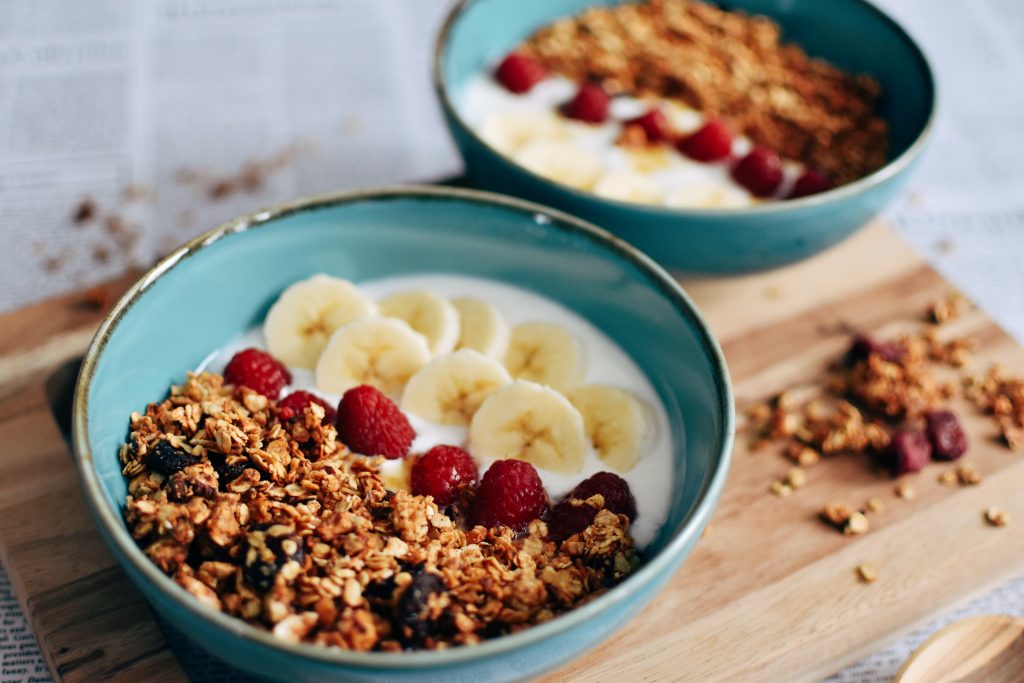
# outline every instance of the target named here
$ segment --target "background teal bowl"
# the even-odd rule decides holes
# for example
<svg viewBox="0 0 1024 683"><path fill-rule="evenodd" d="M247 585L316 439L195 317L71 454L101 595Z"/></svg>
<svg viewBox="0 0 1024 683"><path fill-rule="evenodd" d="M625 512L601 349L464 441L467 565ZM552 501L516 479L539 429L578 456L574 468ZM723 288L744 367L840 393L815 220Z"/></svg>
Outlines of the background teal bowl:
<svg viewBox="0 0 1024 683"><path fill-rule="evenodd" d="M643 255L591 225L544 207L485 193L431 188L400 188L313 198L239 219L201 237L169 256L133 286L102 324L84 362L75 395L73 441L86 500L111 551L161 616L204 648L235 666L276 680L505 681L531 677L562 664L598 644L644 606L690 552L717 503L728 467L733 434L732 398L724 360L699 313L675 281ZM117 459L131 412L161 398L209 353L262 320L272 301L292 282L321 271L358 281L394 275L440 272L484 277L508 282L562 302L613 337L648 375L665 405L672 430L675 470L670 517L639 572L609 593L553 621L476 646L439 652L359 653L284 643L241 621L203 607L150 562L130 538L121 516L127 489Z"/></svg>
<svg viewBox="0 0 1024 683"><path fill-rule="evenodd" d="M492 64L540 26L590 6L619 4L610 0L463 0L451 13L438 39L434 68L435 84L449 127L474 185L545 203L587 219L619 235L669 268L706 273L734 273L771 268L802 259L833 245L865 224L896 196L913 170L929 137L935 104L935 86L930 68L918 45L890 18L864 0L732 0L721 5L771 17L782 26L784 41L800 44L811 56L821 57L853 72L871 74L880 80L884 92L879 111L892 129L888 165L856 182L816 196L737 209L693 210L661 208L606 199L547 180L517 165L482 141L461 119L456 105L461 89L470 77Z"/></svg>

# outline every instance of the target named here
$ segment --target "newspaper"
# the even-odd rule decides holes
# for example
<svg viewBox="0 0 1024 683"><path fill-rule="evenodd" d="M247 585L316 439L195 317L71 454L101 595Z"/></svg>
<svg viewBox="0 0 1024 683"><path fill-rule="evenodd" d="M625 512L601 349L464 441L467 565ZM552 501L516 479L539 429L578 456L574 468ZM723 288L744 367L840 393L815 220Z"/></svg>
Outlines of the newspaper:
<svg viewBox="0 0 1024 683"><path fill-rule="evenodd" d="M432 40L450 0L90 0L9 0L0 5L0 224L7 257L0 273L0 311L111 278L131 265L143 265L195 234L233 217L288 198L342 188L445 177L460 171L460 163L444 129L429 79ZM889 220L952 280L1021 340L1024 333L1024 119L1024 2L1012 0L880 0L924 45L938 74L941 105L931 148L907 192L889 212ZM48 681L45 665L0 569L0 682ZM940 621L834 677L833 681L864 683L889 680L908 653ZM1024 614L1024 578L971 604L967 610ZM192 677L212 681L240 680L173 638Z"/></svg>

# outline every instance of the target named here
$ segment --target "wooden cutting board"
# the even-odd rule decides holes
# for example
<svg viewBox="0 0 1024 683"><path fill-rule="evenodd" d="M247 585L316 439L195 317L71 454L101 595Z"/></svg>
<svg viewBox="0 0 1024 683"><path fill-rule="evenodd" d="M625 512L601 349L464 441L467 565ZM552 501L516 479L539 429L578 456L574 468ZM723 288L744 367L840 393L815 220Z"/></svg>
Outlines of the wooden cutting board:
<svg viewBox="0 0 1024 683"><path fill-rule="evenodd" d="M809 484L785 500L769 494L770 483L785 473L790 463L772 452L750 452L741 434L724 495L709 532L655 603L598 650L548 677L547 681L748 681L817 680L869 653L926 618L1024 570L1024 459L996 443L993 424L961 405L973 444L967 457L985 476L981 486L945 488L936 479L945 468L934 464L912 480L918 496L911 502L894 497L892 481L881 479L858 457L832 458L808 470ZM150 611L105 550L84 507L72 463L50 405L65 406L74 368L62 364L81 355L104 311L70 295L0 317L0 554L55 675L62 681L180 681L186 678ZM914 324L928 303L946 295L950 286L888 230L878 224L813 260L776 272L729 279L690 280L685 283L721 340L730 365L740 414L749 403L819 378L826 363L847 345L849 329L878 330L884 335ZM1024 351L981 312L972 311L950 325L978 340L977 369L997 359L1013 372L1024 373ZM824 504L838 498L859 507L872 495L886 502L886 511L872 517L872 530L863 537L845 538L814 518ZM994 504L1010 512L1011 524L999 529L985 525L983 511ZM859 582L854 569L866 561L877 567L878 580L870 585ZM126 278L109 286L112 295L128 285ZM190 667L193 677L212 678Z"/></svg>

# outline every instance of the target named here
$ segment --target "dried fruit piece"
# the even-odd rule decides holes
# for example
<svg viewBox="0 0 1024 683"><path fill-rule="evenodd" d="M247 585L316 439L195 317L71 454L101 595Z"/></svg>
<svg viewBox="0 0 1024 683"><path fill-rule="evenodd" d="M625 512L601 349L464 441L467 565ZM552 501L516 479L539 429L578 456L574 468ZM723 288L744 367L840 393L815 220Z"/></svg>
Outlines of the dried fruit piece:
<svg viewBox="0 0 1024 683"><path fill-rule="evenodd" d="M584 84L570 101L561 106L561 111L566 117L592 124L598 124L607 120L611 98L598 84Z"/></svg>
<svg viewBox="0 0 1024 683"><path fill-rule="evenodd" d="M185 467L199 463L200 459L182 450L176 449L165 439L155 444L146 461L150 469L163 475L170 476L184 469Z"/></svg>
<svg viewBox="0 0 1024 683"><path fill-rule="evenodd" d="M422 569L415 573L411 582L402 594L396 605L396 619L403 628L403 636L409 642L416 645L421 644L435 626L435 622L430 619L429 599L431 595L443 593L446 589L442 576Z"/></svg>
<svg viewBox="0 0 1024 683"><path fill-rule="evenodd" d="M732 153L733 134L728 125L722 120L714 119L704 124L701 128L677 142L677 148L681 153L694 160L705 162L719 161L728 158Z"/></svg>
<svg viewBox="0 0 1024 683"><path fill-rule="evenodd" d="M525 530L529 522L540 517L547 510L548 498L541 479L533 465L523 460L510 459L494 461L483 476L474 501L472 516L475 523L486 527L505 526L518 531Z"/></svg>
<svg viewBox="0 0 1024 683"><path fill-rule="evenodd" d="M927 436L932 446L932 457L936 460L951 461L959 458L967 451L968 445L967 438L955 414L947 410L930 412L925 415Z"/></svg>
<svg viewBox="0 0 1024 683"><path fill-rule="evenodd" d="M412 493L418 495L431 495L438 506L445 506L457 501L460 488L473 486L478 481L478 472L476 464L470 454L458 447L439 444L417 459L411 468L410 477L410 488Z"/></svg>
<svg viewBox="0 0 1024 683"><path fill-rule="evenodd" d="M513 52L506 56L497 68L495 75L497 80L508 90L517 94L523 94L529 91L538 83L546 78L546 71L542 65L531 57L517 52Z"/></svg>
<svg viewBox="0 0 1024 683"><path fill-rule="evenodd" d="M932 453L932 447L924 433L906 429L898 432L893 436L889 447L882 457L883 466L898 475L920 471L930 460Z"/></svg>
<svg viewBox="0 0 1024 683"><path fill-rule="evenodd" d="M323 399L307 391L299 390L291 393L278 402L278 414L283 421L302 416L305 409L312 404L320 405L324 410L325 416L322 422L326 424L333 424L336 420L336 409Z"/></svg>
<svg viewBox="0 0 1024 683"><path fill-rule="evenodd" d="M773 195L782 182L783 178L782 162L779 156L771 150L761 146L756 146L732 168L732 178L756 197L769 197Z"/></svg>
<svg viewBox="0 0 1024 683"><path fill-rule="evenodd" d="M271 399L277 399L281 390L291 382L292 377L286 366L266 352L255 348L248 348L237 353L231 358L224 370L224 378L227 383L239 386L245 386Z"/></svg>
<svg viewBox="0 0 1024 683"><path fill-rule="evenodd" d="M415 432L406 417L394 402L373 386L362 385L346 391L338 406L337 423L338 437L352 451L365 455L380 455L388 459L402 458L407 454L415 437Z"/></svg>

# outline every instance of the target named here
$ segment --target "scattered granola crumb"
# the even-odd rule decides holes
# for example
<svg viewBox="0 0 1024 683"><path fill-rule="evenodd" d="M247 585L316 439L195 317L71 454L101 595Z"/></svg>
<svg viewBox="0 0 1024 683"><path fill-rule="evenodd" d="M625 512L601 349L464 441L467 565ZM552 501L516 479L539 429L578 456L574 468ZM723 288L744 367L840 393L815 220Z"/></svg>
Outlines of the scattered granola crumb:
<svg viewBox="0 0 1024 683"><path fill-rule="evenodd" d="M900 482L896 486L894 491L897 497L907 501L915 499L916 494L915 489L909 484L904 482Z"/></svg>
<svg viewBox="0 0 1024 683"><path fill-rule="evenodd" d="M97 311L106 309L111 304L111 294L109 290L106 286L101 284L91 287L84 292L82 298L76 302L76 307Z"/></svg>
<svg viewBox="0 0 1024 683"><path fill-rule="evenodd" d="M868 584L873 583L877 580L877 572L874 566L869 563L862 563L857 568L857 573L861 581Z"/></svg>
<svg viewBox="0 0 1024 683"><path fill-rule="evenodd" d="M76 207L72 216L73 224L80 225L90 221L95 217L98 211L98 207L95 201L90 197L84 197Z"/></svg>
<svg viewBox="0 0 1024 683"><path fill-rule="evenodd" d="M880 513L885 510L885 506L884 502L880 499L876 497L872 497L867 500L866 505L867 511L874 513Z"/></svg>
<svg viewBox="0 0 1024 683"><path fill-rule="evenodd" d="M103 245L95 245L91 252L92 260L99 265L103 265L109 262L111 254L109 248Z"/></svg>
<svg viewBox="0 0 1024 683"><path fill-rule="evenodd" d="M1004 510L993 506L988 508L985 512L985 519L991 526L998 527L1006 526L1009 522L1009 514Z"/></svg>
<svg viewBox="0 0 1024 683"><path fill-rule="evenodd" d="M964 381L964 393L972 403L995 419L1003 442L1012 450L1016 450L1022 443L1024 432L1024 378L1006 375L1001 365L993 364L985 375L967 377Z"/></svg>
<svg viewBox="0 0 1024 683"><path fill-rule="evenodd" d="M940 325L957 318L961 314L961 310L965 302L963 295L957 292L952 292L943 299L930 305L926 312L926 321Z"/></svg>
<svg viewBox="0 0 1024 683"><path fill-rule="evenodd" d="M782 480L778 480L773 482L770 488L771 492L777 496L784 498L792 495L794 491L792 486Z"/></svg>
<svg viewBox="0 0 1024 683"><path fill-rule="evenodd" d="M842 530L844 535L861 535L867 532L870 527L869 521L864 513L857 511L852 514Z"/></svg>
<svg viewBox="0 0 1024 683"><path fill-rule="evenodd" d="M794 467L789 470L787 474L786 481L794 490L802 487L806 484L807 480L805 471L797 467Z"/></svg>
<svg viewBox="0 0 1024 683"><path fill-rule="evenodd" d="M957 475L955 470L947 470L939 475L939 483L945 486L955 486L960 483L960 479Z"/></svg>
<svg viewBox="0 0 1024 683"><path fill-rule="evenodd" d="M956 475L959 482L962 486L968 486L980 484L982 481L982 475L976 470L974 466L969 463L961 463L956 469Z"/></svg>
<svg viewBox="0 0 1024 683"><path fill-rule="evenodd" d="M820 515L821 519L846 535L860 535L866 533L871 527L864 512L856 511L847 504L840 502L834 502L825 506Z"/></svg>

